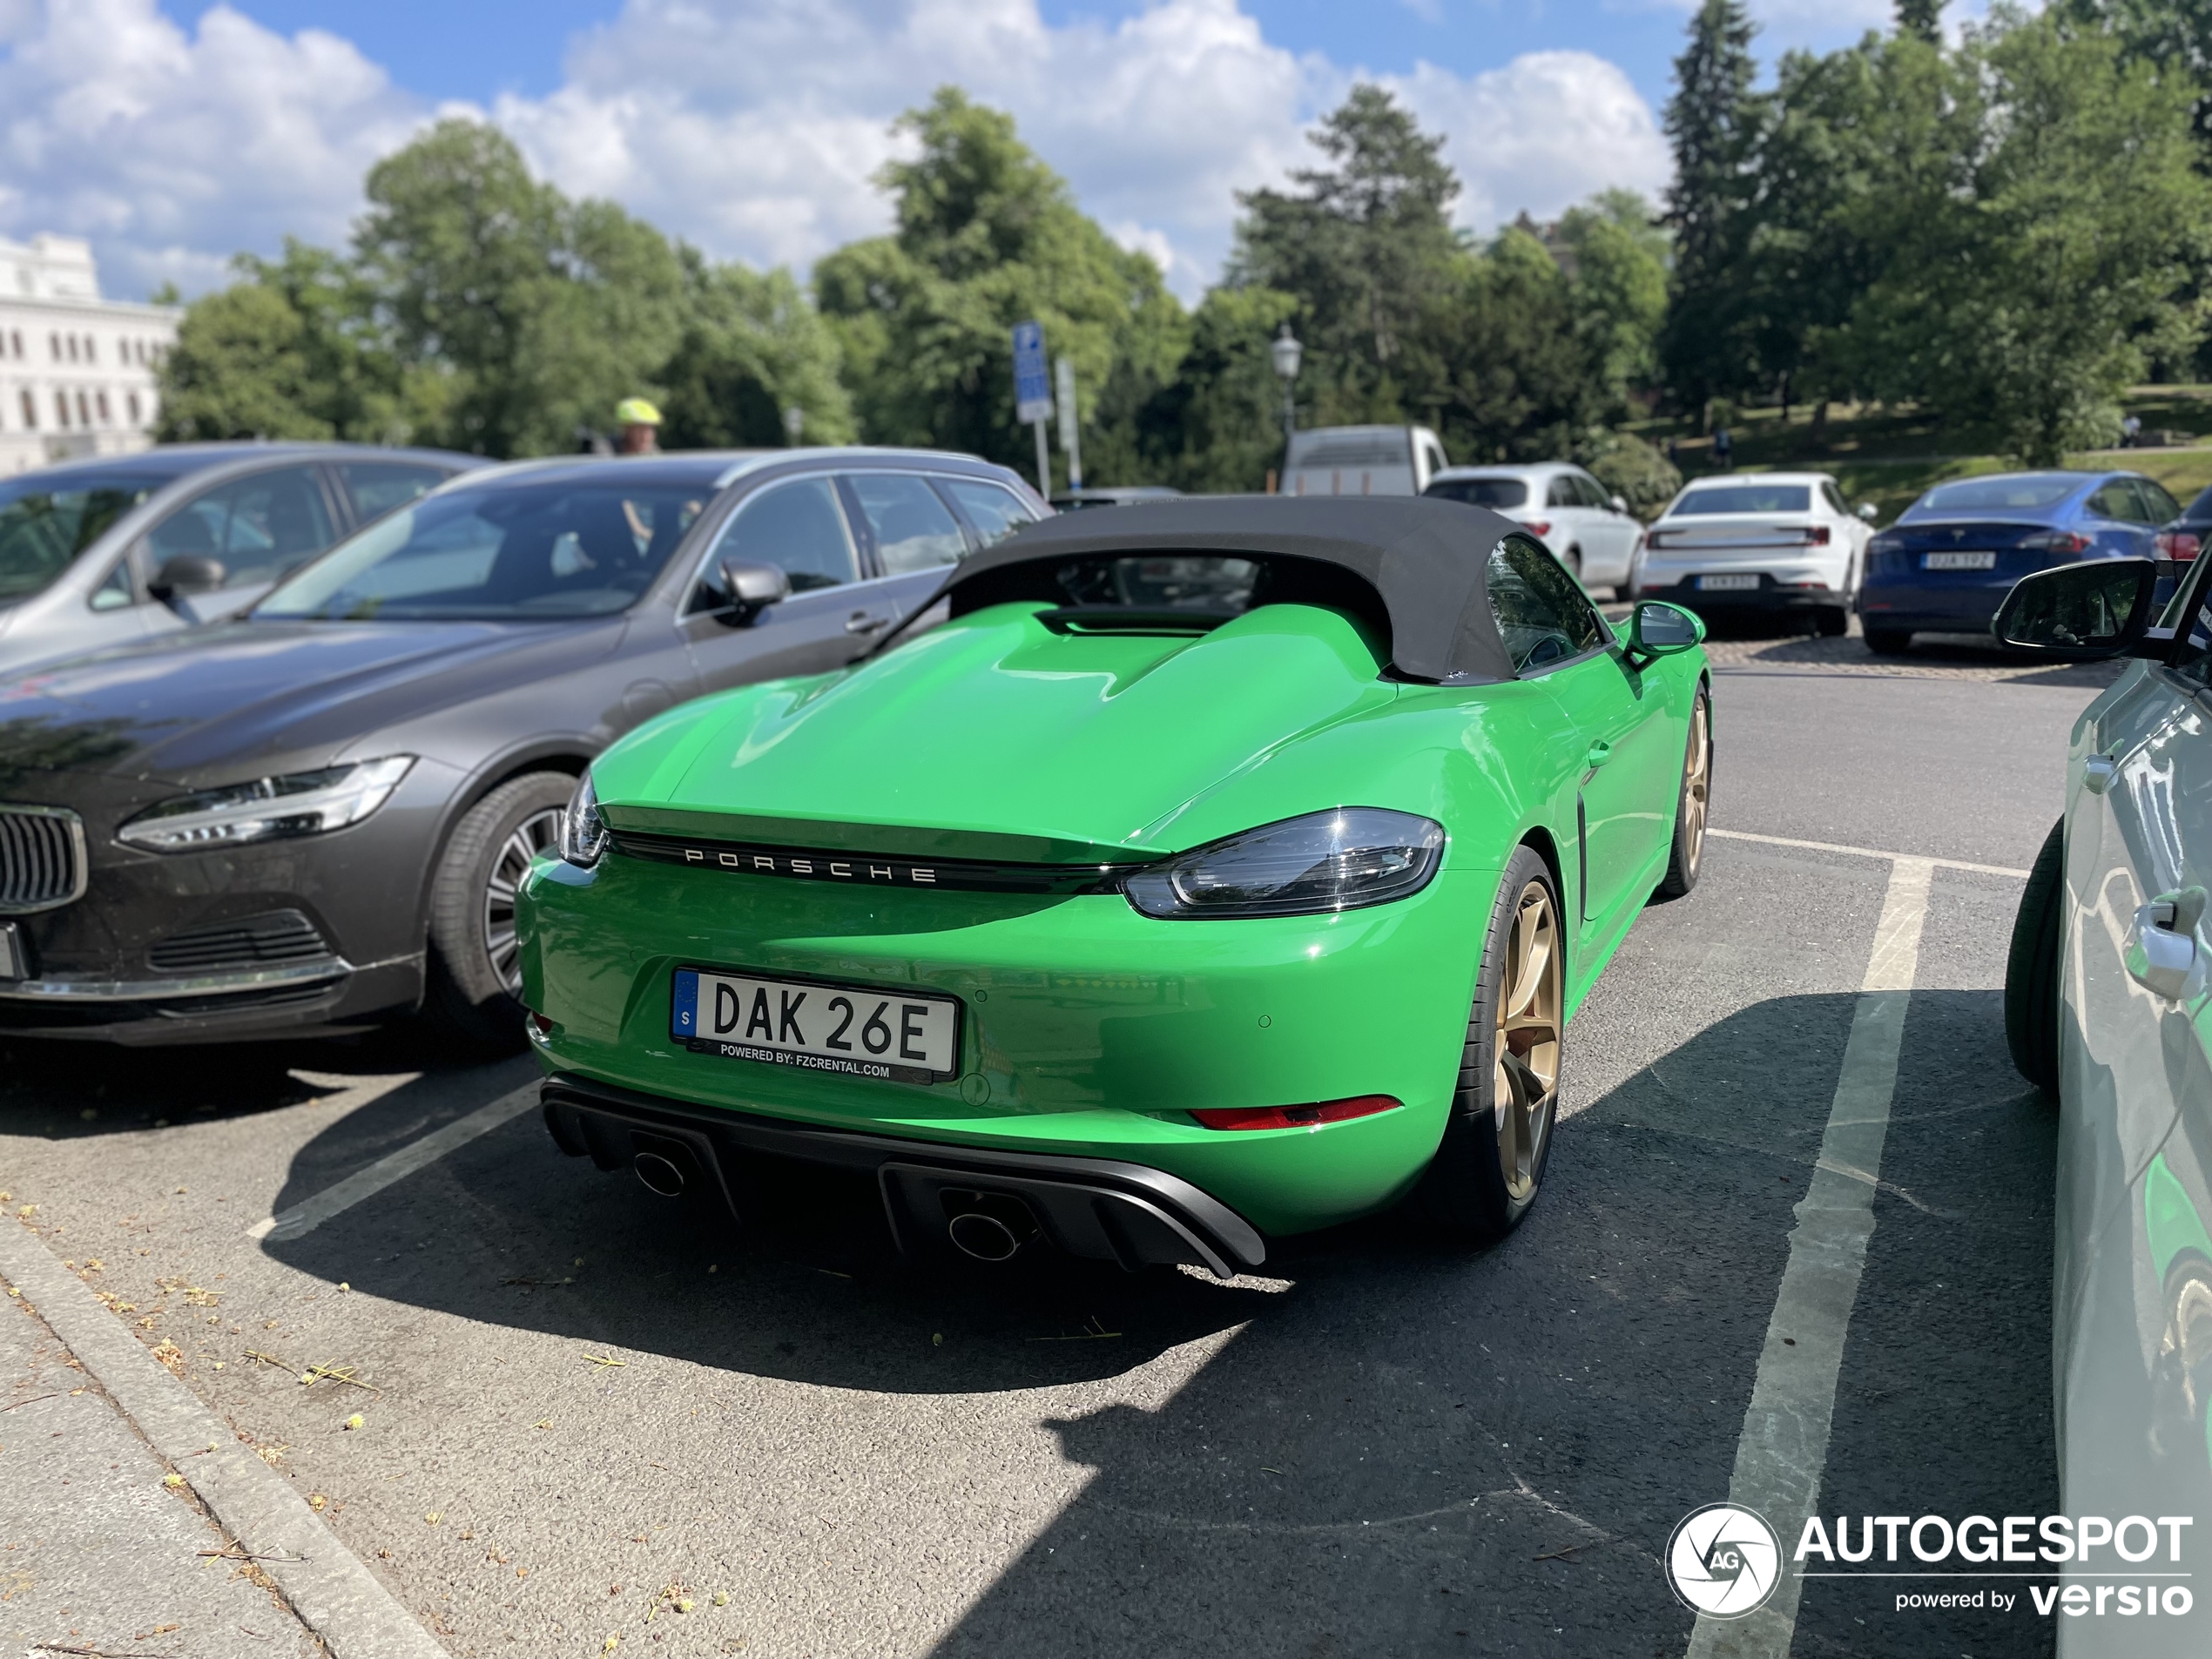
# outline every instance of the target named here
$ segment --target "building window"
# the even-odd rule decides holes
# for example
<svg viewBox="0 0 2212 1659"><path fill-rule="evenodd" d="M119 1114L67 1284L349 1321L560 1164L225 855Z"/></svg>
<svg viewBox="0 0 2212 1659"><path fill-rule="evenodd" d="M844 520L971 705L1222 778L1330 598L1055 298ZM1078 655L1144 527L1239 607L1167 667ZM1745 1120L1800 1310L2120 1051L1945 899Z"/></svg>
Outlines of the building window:
<svg viewBox="0 0 2212 1659"><path fill-rule="evenodd" d="M104 426L111 424L111 407L107 393L104 389L96 393L96 405L100 423Z"/></svg>
<svg viewBox="0 0 2212 1659"><path fill-rule="evenodd" d="M97 342L95 337L86 336L84 341L85 361L89 363L97 363Z"/></svg>
<svg viewBox="0 0 2212 1659"><path fill-rule="evenodd" d="M63 354L59 334L50 334L50 353L51 360L56 362L62 361Z"/></svg>
<svg viewBox="0 0 2212 1659"><path fill-rule="evenodd" d="M126 401L130 425L135 428L142 426L139 395L135 390L127 394Z"/></svg>
<svg viewBox="0 0 2212 1659"><path fill-rule="evenodd" d="M64 337L68 361L76 362L79 361L78 338L73 334Z"/></svg>
<svg viewBox="0 0 2212 1659"><path fill-rule="evenodd" d="M25 354L21 332L14 331L11 337L14 354L20 361Z"/></svg>
<svg viewBox="0 0 2212 1659"><path fill-rule="evenodd" d="M77 394L77 411L79 426L89 427L92 424L89 402L86 393L80 389Z"/></svg>
<svg viewBox="0 0 2212 1659"><path fill-rule="evenodd" d="M55 403L57 424L65 430L70 426L70 411L67 393L57 390L55 394Z"/></svg>
<svg viewBox="0 0 2212 1659"><path fill-rule="evenodd" d="M24 428L29 430L37 430L37 418L35 401L32 394L28 388L20 392L20 403Z"/></svg>

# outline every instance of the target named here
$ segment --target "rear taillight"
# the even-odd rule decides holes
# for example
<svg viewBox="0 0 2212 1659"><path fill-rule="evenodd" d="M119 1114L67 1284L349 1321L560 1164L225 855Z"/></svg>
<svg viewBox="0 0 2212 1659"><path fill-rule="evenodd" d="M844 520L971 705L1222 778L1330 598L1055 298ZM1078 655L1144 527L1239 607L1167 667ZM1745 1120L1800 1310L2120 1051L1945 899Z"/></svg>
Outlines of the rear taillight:
<svg viewBox="0 0 2212 1659"><path fill-rule="evenodd" d="M1548 537L1552 527L1549 521L1534 520L1523 522L1523 527L1539 538Z"/></svg>
<svg viewBox="0 0 2212 1659"><path fill-rule="evenodd" d="M2092 538L2076 532L2052 530L2030 535L2022 538L2019 544L2023 550L2067 556L2086 552L2093 544Z"/></svg>
<svg viewBox="0 0 2212 1659"><path fill-rule="evenodd" d="M1399 1109L1403 1103L1386 1095L1347 1098L1306 1105L1254 1108L1193 1109L1190 1115L1207 1128L1226 1130L1275 1130L1307 1127L1345 1121Z"/></svg>
<svg viewBox="0 0 2212 1659"><path fill-rule="evenodd" d="M2184 529L2158 531L2155 538L2156 556L2176 563L2195 561L2202 551L2202 538L2198 532Z"/></svg>
<svg viewBox="0 0 2212 1659"><path fill-rule="evenodd" d="M1803 532L1804 541L1806 545L1827 545L1831 538L1831 528L1824 524L1806 528Z"/></svg>

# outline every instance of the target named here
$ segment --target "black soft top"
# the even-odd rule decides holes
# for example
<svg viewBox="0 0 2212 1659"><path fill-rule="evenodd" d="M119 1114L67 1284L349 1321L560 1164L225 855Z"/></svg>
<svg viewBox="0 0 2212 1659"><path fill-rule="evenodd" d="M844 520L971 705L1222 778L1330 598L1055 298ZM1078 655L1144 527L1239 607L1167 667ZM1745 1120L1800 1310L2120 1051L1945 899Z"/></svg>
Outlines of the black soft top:
<svg viewBox="0 0 2212 1659"><path fill-rule="evenodd" d="M1487 509L1432 498L1254 496L1190 497L1146 502L1141 509L1068 514L1036 523L962 562L945 590L953 616L1016 598L1045 598L1065 604L1056 573L1074 560L1133 555L1203 555L1252 558L1263 564L1264 577L1252 604L1294 602L1345 604L1387 628L1391 667L1403 678L1430 682L1501 680L1515 677L1487 594L1487 560L1501 538L1521 527Z"/></svg>

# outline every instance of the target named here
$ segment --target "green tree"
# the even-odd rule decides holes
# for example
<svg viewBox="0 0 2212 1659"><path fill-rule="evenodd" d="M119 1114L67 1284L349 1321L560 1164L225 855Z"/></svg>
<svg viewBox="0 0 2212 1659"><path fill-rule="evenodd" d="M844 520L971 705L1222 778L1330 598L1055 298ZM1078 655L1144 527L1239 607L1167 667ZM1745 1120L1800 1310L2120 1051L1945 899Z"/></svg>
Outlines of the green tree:
<svg viewBox="0 0 2212 1659"><path fill-rule="evenodd" d="M1123 250L1076 206L1066 184L1021 142L1011 118L947 87L898 125L917 145L914 158L889 164L878 179L894 200L895 232L841 248L818 263L813 279L819 308L840 348L860 430L871 442L929 445L974 453L1027 470L1033 464L1029 435L1014 420L1010 330L1024 320L1042 322L1049 354L1073 359L1080 386L1093 389L1090 408L1110 385L1122 408L1133 410L1170 376L1188 342L1188 322L1149 255ZM1087 431L1086 449L1104 455L1121 439Z"/></svg>
<svg viewBox="0 0 2212 1659"><path fill-rule="evenodd" d="M1756 163L1766 121L1765 102L1751 91L1756 69L1750 49L1755 30L1741 0L1704 0L1690 22L1689 43L1675 64L1676 89L1665 111L1664 125L1675 154L1676 179L1667 195L1668 219L1676 233L1675 284L1660 348L1670 387L1688 408L1700 412L1709 399L1753 384L1758 373L1753 354L1746 278L1749 244L1755 224Z"/></svg>
<svg viewBox="0 0 2212 1659"><path fill-rule="evenodd" d="M197 300L187 308L176 346L160 368L163 398L159 435L165 440L245 438L408 442L426 420L435 421L435 387L407 374L374 322L374 297L353 268L337 255L288 239L280 260L242 256L234 263L240 280Z"/></svg>
<svg viewBox="0 0 2212 1659"><path fill-rule="evenodd" d="M1932 44L1940 39L1940 15L1946 0L1896 0L1895 13L1898 34L1913 36Z"/></svg>
<svg viewBox="0 0 2212 1659"><path fill-rule="evenodd" d="M1960 106L1987 99L1948 171L1964 185L1896 206L1888 265L1853 310L1858 354L1878 395L1919 398L1958 417L1993 424L2006 447L2033 465L2055 464L2068 449L2111 440L2118 429L2118 394L2143 373L2148 354L2182 355L2195 344L2201 321L2188 299L2198 229L2212 213L2212 186L2197 170L2190 123L2195 86L2127 54L2109 34L2070 32L2059 21L2003 14L1950 60L1950 98Z"/></svg>
<svg viewBox="0 0 2212 1659"><path fill-rule="evenodd" d="M532 177L513 141L483 123L448 118L371 170L366 185L370 208L355 232L355 252L403 361L443 377L440 442L502 457L570 449L580 428L604 425L621 396L649 389L676 345L683 322L684 274L675 252L661 233L604 201L572 202Z"/></svg>
<svg viewBox="0 0 2212 1659"><path fill-rule="evenodd" d="M1509 227L1482 254L1461 263L1458 287L1430 316L1431 336L1443 370L1438 386L1423 401L1433 408L1448 454L1462 461L1538 460L1563 456L1611 411L1595 344L1580 327L1575 288L1545 246L1524 231Z"/></svg>
<svg viewBox="0 0 2212 1659"><path fill-rule="evenodd" d="M788 442L782 412L796 408L802 415L801 442L842 444L855 435L850 400L839 377L840 361L836 341L788 272L779 269L763 274L738 265L712 265L689 247L679 249L685 280L683 334L658 381L664 387L662 443L668 448L773 447Z"/></svg>
<svg viewBox="0 0 2212 1659"><path fill-rule="evenodd" d="M1101 421L1103 441L1086 454L1087 478L1101 482L1161 482L1194 493L1257 492L1282 458L1281 417L1282 386L1272 368L1271 347L1278 329L1299 309L1297 298L1271 288L1217 287L1207 293L1190 318L1190 344L1170 378ZM1135 395L1140 388L1109 387L1109 396Z"/></svg>
<svg viewBox="0 0 2212 1659"><path fill-rule="evenodd" d="M1426 418L1420 400L1447 376L1433 348L1436 314L1463 295L1467 263L1447 216L1460 184L1441 157L1443 138L1426 134L1386 90L1362 84L1308 136L1331 165L1293 171L1293 193L1263 188L1239 196L1244 212L1227 279L1231 287L1265 287L1297 296L1302 312L1297 325L1307 353L1299 388L1317 425Z"/></svg>
<svg viewBox="0 0 2212 1659"><path fill-rule="evenodd" d="M1667 308L1669 239L1657 224L1652 206L1634 191L1608 191L1566 213L1560 221L1559 238L1572 257L1571 303L1575 324L1598 373L1606 399L1624 405L1631 393L1655 384L1658 373L1657 346Z"/></svg>

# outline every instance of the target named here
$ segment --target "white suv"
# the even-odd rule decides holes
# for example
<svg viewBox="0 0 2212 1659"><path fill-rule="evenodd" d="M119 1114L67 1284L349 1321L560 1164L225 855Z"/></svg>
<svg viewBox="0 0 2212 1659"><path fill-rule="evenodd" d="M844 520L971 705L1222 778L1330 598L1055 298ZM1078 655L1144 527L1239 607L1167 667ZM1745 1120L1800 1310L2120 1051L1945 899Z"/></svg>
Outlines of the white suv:
<svg viewBox="0 0 2212 1659"><path fill-rule="evenodd" d="M1518 522L1540 538L1554 556L1589 589L1620 588L1628 583L1640 528L1623 499L1611 494L1590 474L1568 463L1552 462L1520 466L1460 466L1443 469L1429 483L1422 494L1488 508Z"/></svg>
<svg viewBox="0 0 2212 1659"><path fill-rule="evenodd" d="M1632 578L1635 597L1672 602L1708 616L1717 610L1755 611L1810 610L1821 635L1844 635L1865 565L1873 508L1847 509L1831 475L1809 472L1768 472L1704 477L1689 483L1644 534Z"/></svg>

